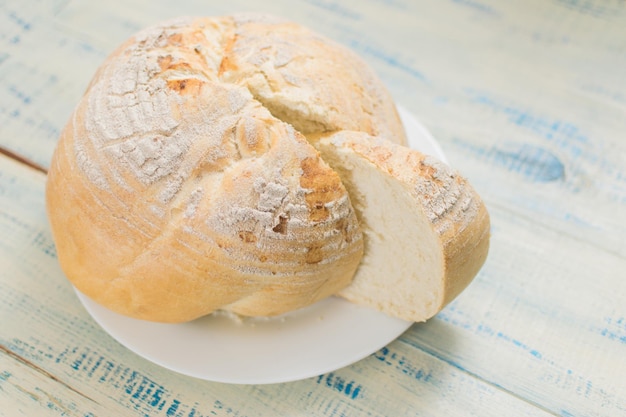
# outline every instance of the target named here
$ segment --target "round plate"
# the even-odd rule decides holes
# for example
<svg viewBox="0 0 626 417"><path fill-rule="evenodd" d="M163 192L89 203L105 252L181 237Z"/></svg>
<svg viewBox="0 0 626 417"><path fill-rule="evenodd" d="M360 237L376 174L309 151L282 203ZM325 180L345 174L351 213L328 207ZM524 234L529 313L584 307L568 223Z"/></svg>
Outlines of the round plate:
<svg viewBox="0 0 626 417"><path fill-rule="evenodd" d="M273 318L238 318L225 314L217 313L184 324L162 324L133 319L108 310L76 291L83 305L99 325L120 343L144 358L171 370L202 379L227 383L256 384L287 382L320 375L348 365L369 356L395 339L410 327L412 323L394 318L368 308L355 305L337 297L330 297L311 306ZM445 161L445 156L436 142L422 125L408 112L400 107L399 112L407 131L410 146Z"/></svg>

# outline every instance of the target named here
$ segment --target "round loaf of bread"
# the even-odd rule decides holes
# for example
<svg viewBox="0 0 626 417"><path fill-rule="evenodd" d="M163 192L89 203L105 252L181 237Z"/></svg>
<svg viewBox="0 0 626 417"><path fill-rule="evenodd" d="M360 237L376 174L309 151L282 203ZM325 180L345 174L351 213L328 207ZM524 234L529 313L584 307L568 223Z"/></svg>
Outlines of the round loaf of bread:
<svg viewBox="0 0 626 417"><path fill-rule="evenodd" d="M48 215L62 269L75 287L98 303L127 316L161 322L185 322L221 309L243 315L272 316L305 306L348 287L363 255L363 236L346 190L337 173L323 161L304 136L339 131L359 131L403 144L406 139L392 99L369 67L350 51L298 25L267 16L241 15L232 17L179 19L146 29L125 42L101 65L62 133L49 170L46 193Z"/></svg>

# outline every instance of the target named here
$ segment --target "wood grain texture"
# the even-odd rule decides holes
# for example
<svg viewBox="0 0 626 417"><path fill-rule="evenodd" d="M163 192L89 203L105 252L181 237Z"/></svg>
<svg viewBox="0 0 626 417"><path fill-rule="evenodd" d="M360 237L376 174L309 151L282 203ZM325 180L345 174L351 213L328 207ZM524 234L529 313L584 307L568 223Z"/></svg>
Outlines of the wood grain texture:
<svg viewBox="0 0 626 417"><path fill-rule="evenodd" d="M120 0L93 2L84 0L0 1L0 146L7 151L0 155L0 416L45 415L91 416L110 415L145 416L418 415L626 416L626 76L626 4L622 1L579 0L515 2L460 0L436 2L393 0L283 0L260 3L242 0L228 2ZM396 341L357 364L317 377L288 384L249 386L226 385L192 379L163 369L126 350L97 326L83 309L59 269L44 210L45 175L23 161L46 168L60 132L98 65L120 42L145 25L178 15L214 15L251 10L280 14L314 28L356 51L376 69L399 102L416 114L438 139L453 166L469 178L486 201L492 217L492 247L487 263L473 284L452 304L429 322L415 325Z"/></svg>

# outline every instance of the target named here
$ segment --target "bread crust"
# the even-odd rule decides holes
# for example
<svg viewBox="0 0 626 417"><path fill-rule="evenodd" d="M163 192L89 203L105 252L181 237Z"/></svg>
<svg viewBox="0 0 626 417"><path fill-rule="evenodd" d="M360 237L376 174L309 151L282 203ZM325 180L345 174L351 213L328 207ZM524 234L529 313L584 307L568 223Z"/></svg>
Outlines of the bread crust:
<svg viewBox="0 0 626 417"><path fill-rule="evenodd" d="M273 316L297 309L334 294L346 295L364 252L363 230L343 181L312 145L319 139L338 132L354 132L372 143L378 140L395 143L390 155L388 146L353 147L382 169L404 173L403 182L420 181L425 172L415 172L414 155L402 146L407 140L392 98L370 68L351 51L296 24L265 15L238 15L229 17L176 19L141 31L116 49L97 71L61 135L51 163L46 188L46 205L61 267L76 288L103 306L133 318L172 323L189 321L221 309L248 316ZM442 216L448 227L437 232L441 240L445 274L441 281L442 291L436 309L442 308L466 286L484 262L488 245L485 233L489 219L482 205L468 223ZM411 320L424 319L396 309L385 312ZM417 197L430 199L437 189L416 189Z"/></svg>
<svg viewBox="0 0 626 417"><path fill-rule="evenodd" d="M307 59L329 60L344 55L351 66L356 58L337 45L295 25L258 16L216 18L180 19L144 30L120 46L99 69L62 134L52 162L47 185L47 209L62 268L73 285L99 303L127 316L165 322L184 322L220 309L256 316L275 315L313 303L348 286L362 255L362 235L344 185L298 130L273 116L247 80L246 74L256 71L240 46L260 42L259 28L280 33L296 32L302 41L313 37L318 49L308 51ZM350 95L366 108L386 107L391 115L396 111L390 98L371 97L354 87L364 79L344 80ZM285 97L307 95L314 85L286 85L273 88ZM357 127L371 132L382 130L383 123L374 116L359 113ZM350 115L341 110L344 121L332 116L318 124L324 129L341 129ZM314 105L323 111L335 105L333 95L320 95ZM405 140L398 120L385 122L401 142ZM280 71L286 78L312 69L287 66ZM355 77L351 69L341 76ZM239 71L232 64L247 66Z"/></svg>
<svg viewBox="0 0 626 417"><path fill-rule="evenodd" d="M399 222L425 223L428 230L423 230L420 236L410 236L397 235L390 238L404 242L395 262L412 259L413 270L404 271L406 276L395 280L398 288L374 291L374 283L386 275L387 263L379 264L369 258L367 240L364 263L357 271L353 283L338 293L348 300L375 308L393 316L416 322L425 321L439 312L468 286L485 262L489 250L490 221L486 206L478 194L467 180L445 164L416 150L401 146L379 138L374 138L362 132L340 132L318 139L317 145L333 168L340 172L357 208L357 215L373 234L383 235L387 231L379 229L360 213L358 207L364 205L364 189L374 176L380 176L397 185L408 204L414 206L413 218L400 218ZM358 179L350 171L356 162L366 166L367 175ZM422 246L427 244L436 256L424 258L414 243L419 239ZM400 216L390 206L386 212L389 217ZM427 270L430 276L426 277L411 272ZM382 200L391 201L391 197L383 196ZM410 294L405 299L398 294ZM341 152L345 157L338 157Z"/></svg>
<svg viewBox="0 0 626 417"><path fill-rule="evenodd" d="M291 124L303 134L348 130L365 132L373 136L378 136L399 144L406 144L405 132L390 94L370 67L352 51L293 22L271 19L272 25L265 20L244 15L235 17L237 28L231 42L227 46L220 70L220 77L226 81L246 86L256 98L277 117Z"/></svg>

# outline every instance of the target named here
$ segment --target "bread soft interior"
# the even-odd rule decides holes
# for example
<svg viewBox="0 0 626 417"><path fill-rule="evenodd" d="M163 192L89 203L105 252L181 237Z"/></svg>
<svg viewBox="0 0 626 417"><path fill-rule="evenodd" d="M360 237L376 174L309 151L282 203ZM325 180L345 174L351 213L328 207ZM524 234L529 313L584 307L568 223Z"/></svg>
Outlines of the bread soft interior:
<svg viewBox="0 0 626 417"><path fill-rule="evenodd" d="M338 172L348 191L364 233L364 254L352 284L339 293L349 300L369 305L399 317L423 318L431 316L441 302L442 292L443 257L440 243L427 217L415 203L406 185L350 149L334 146L330 140L320 140L317 145L324 159Z"/></svg>
<svg viewBox="0 0 626 417"><path fill-rule="evenodd" d="M364 255L351 284L338 294L353 302L377 309L390 315L412 321L425 321L436 314L471 282L486 258L489 239L489 218L483 203L470 185L447 165L418 151L358 132L341 132L316 138L312 141L328 163L340 176L349 194L364 235Z"/></svg>

